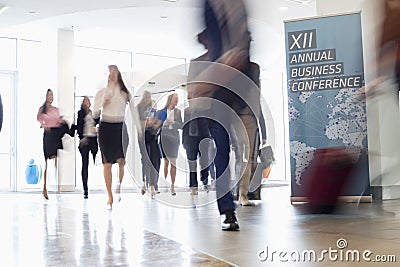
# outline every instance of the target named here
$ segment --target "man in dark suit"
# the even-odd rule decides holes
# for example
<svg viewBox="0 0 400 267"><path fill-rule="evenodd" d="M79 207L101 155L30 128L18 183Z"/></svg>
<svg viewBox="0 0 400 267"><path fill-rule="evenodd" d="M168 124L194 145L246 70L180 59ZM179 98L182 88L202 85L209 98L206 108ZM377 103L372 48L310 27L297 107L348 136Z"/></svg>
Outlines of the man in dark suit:
<svg viewBox="0 0 400 267"><path fill-rule="evenodd" d="M249 65L250 34L248 29L246 8L242 0L204 0L204 18L208 42L208 64L203 62L192 62L191 69L198 67L196 73L200 73L188 80L192 87L188 89L189 97L199 112L213 120L208 127L216 145L216 155L214 161L216 172L216 188L218 209L221 216L221 230L234 231L239 230L239 225L236 217L233 197L230 186L229 160L230 146L229 134L227 130L231 127L231 119L236 116L239 110L235 108L241 105L244 100L237 97L241 92L231 91L232 82L240 73L246 71ZM241 89L249 91L245 84Z"/></svg>

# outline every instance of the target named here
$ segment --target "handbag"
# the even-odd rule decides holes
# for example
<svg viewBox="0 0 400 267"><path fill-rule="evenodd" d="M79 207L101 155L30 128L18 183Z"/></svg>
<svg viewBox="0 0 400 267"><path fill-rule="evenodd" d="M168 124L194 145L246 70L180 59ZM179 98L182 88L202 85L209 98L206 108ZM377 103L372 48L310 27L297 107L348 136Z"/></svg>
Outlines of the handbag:
<svg viewBox="0 0 400 267"><path fill-rule="evenodd" d="M263 178L267 179L269 177L271 169L271 165L269 165L263 170L262 175L263 173Z"/></svg>
<svg viewBox="0 0 400 267"><path fill-rule="evenodd" d="M271 146L265 146L260 149L260 159L264 168L262 172L262 177L266 179L269 177L271 170L271 165L275 160L273 151Z"/></svg>
<svg viewBox="0 0 400 267"><path fill-rule="evenodd" d="M273 151L271 146L269 145L267 146L265 146L260 149L259 155L261 162L266 163L268 163L268 165L272 164L275 160Z"/></svg>

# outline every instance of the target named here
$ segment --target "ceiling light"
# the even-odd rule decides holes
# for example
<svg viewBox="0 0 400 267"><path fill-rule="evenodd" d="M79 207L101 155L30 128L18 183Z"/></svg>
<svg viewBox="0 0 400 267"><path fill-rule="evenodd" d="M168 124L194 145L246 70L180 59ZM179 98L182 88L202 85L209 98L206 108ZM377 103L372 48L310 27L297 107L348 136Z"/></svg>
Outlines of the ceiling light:
<svg viewBox="0 0 400 267"><path fill-rule="evenodd" d="M0 5L0 14L7 10L9 7L7 6L2 5L1 7Z"/></svg>
<svg viewBox="0 0 400 267"><path fill-rule="evenodd" d="M288 10L288 7L284 6L282 6L278 8L280 9L278 10L284 11Z"/></svg>
<svg viewBox="0 0 400 267"><path fill-rule="evenodd" d="M306 4L306 5L311 3L313 0L287 0L285 1L293 2L301 4Z"/></svg>

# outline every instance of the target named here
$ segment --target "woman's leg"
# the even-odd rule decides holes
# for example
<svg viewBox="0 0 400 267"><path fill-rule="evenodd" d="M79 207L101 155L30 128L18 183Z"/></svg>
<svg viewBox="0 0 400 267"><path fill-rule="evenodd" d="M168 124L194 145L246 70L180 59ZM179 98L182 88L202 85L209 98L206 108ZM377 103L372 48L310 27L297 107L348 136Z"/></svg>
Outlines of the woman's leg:
<svg viewBox="0 0 400 267"><path fill-rule="evenodd" d="M148 153L149 153L150 160L152 165L150 168L150 189L152 197L154 197L155 193L155 191L158 187L158 180L160 165L160 152L158 144L154 136L150 135L149 135L147 140L149 149Z"/></svg>
<svg viewBox="0 0 400 267"><path fill-rule="evenodd" d="M55 170L54 174L56 175L57 187L57 193L59 194L61 191L61 185L60 176L58 172L57 164L58 160L57 162L57 158L56 156L53 158L51 159L54 159L54 170Z"/></svg>
<svg viewBox="0 0 400 267"><path fill-rule="evenodd" d="M82 168L81 170L82 182L84 193L85 199L88 195L88 184L87 186L88 180L88 174L89 156L89 149L87 145L84 145L80 147L79 150L81 154L82 162Z"/></svg>
<svg viewBox="0 0 400 267"><path fill-rule="evenodd" d="M48 162L46 158L45 161L45 165L44 174L43 179L44 177L43 191L43 195L45 199L48 199L47 186L47 170Z"/></svg>
<svg viewBox="0 0 400 267"><path fill-rule="evenodd" d="M174 187L176 175L176 160L175 158L171 158L169 159L170 163L170 167L171 183L171 192L174 196L176 194L175 189L175 185Z"/></svg>
<svg viewBox="0 0 400 267"><path fill-rule="evenodd" d="M124 174L125 159L123 158L119 158L121 159L117 159L117 161L119 168L119 183L121 184L123 180Z"/></svg>
<svg viewBox="0 0 400 267"><path fill-rule="evenodd" d="M191 146L186 148L186 152L188 163L190 176L189 177L189 186L192 190L193 189L197 190L198 185L197 176L197 159L198 149L196 149L195 150L194 145L189 145Z"/></svg>
<svg viewBox="0 0 400 267"><path fill-rule="evenodd" d="M108 195L108 200L107 204L111 206L112 206L113 202L112 185L112 171L111 173L112 164L110 163L104 163L103 166L103 170L106 187Z"/></svg>
<svg viewBox="0 0 400 267"><path fill-rule="evenodd" d="M142 175L143 187L147 187L147 176L146 178L147 173L147 169L149 165L148 163L148 159L149 157L147 152L148 150L145 141L145 137L141 137L140 139L138 136L139 151L140 151L142 167Z"/></svg>
<svg viewBox="0 0 400 267"><path fill-rule="evenodd" d="M167 179L168 173L168 171L169 161L167 157L165 157L164 160L164 178Z"/></svg>
<svg viewBox="0 0 400 267"><path fill-rule="evenodd" d="M119 182L117 186L116 193L119 194L120 194L120 190L124 175L124 173L125 159L123 158L119 158L121 159L117 159L118 167L119 165ZM121 199L121 197L119 197L119 202Z"/></svg>

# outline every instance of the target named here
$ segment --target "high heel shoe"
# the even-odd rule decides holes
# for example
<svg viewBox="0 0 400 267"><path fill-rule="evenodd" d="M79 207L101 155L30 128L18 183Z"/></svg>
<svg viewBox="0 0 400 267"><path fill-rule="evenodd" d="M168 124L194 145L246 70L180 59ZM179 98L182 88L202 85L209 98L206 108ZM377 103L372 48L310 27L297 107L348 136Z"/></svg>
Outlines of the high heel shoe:
<svg viewBox="0 0 400 267"><path fill-rule="evenodd" d="M144 185L141 189L141 193L143 196L146 192L146 188Z"/></svg>
<svg viewBox="0 0 400 267"><path fill-rule="evenodd" d="M118 183L117 186L116 190L116 194L118 194L118 202L122 201L121 200L121 196L120 194L121 188L121 183Z"/></svg>
<svg viewBox="0 0 400 267"><path fill-rule="evenodd" d="M107 203L107 208L111 210L112 209L113 201L113 197L109 197Z"/></svg>
<svg viewBox="0 0 400 267"><path fill-rule="evenodd" d="M174 196L176 195L176 193L174 185L171 185L171 195Z"/></svg>
<svg viewBox="0 0 400 267"><path fill-rule="evenodd" d="M154 186L150 186L151 199L152 198L153 200L156 194L155 187Z"/></svg>
<svg viewBox="0 0 400 267"><path fill-rule="evenodd" d="M49 199L47 191L47 189L44 189L43 192L43 196L47 201Z"/></svg>

